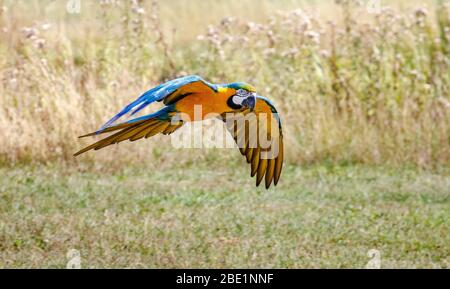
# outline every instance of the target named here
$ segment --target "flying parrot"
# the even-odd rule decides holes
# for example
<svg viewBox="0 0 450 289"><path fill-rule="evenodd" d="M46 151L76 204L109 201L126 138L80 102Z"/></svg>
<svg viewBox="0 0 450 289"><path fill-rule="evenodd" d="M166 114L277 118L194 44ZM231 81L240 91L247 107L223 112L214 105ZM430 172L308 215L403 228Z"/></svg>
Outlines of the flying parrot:
<svg viewBox="0 0 450 289"><path fill-rule="evenodd" d="M97 150L126 140L135 141L142 138L147 138L160 133L167 135L171 134L185 123L191 121L203 120L214 116L222 119L235 141L241 153L251 166L251 177L256 176L256 185L257 187L265 176L265 188L269 188L272 182L277 185L281 174L283 163L283 136L280 117L273 104L266 98L256 94L255 88L247 83L237 82L226 84L211 84L199 76L193 75L174 79L150 89L125 107L98 130L80 137L94 136L106 133L116 132L86 147L74 154L75 157L90 150ZM153 102L163 102L164 106L156 112L129 120L115 125L120 118L128 114L132 116ZM200 120L195 114L195 106L201 106L201 113Z"/></svg>

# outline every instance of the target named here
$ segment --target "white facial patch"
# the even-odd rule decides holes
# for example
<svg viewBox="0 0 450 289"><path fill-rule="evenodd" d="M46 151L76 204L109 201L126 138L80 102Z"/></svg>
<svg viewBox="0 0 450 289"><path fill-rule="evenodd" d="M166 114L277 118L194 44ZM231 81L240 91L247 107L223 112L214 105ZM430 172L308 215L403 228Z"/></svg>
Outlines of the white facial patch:
<svg viewBox="0 0 450 289"><path fill-rule="evenodd" d="M251 94L242 89L239 89L236 94L232 99L233 103L237 105L242 105L243 100L251 96Z"/></svg>

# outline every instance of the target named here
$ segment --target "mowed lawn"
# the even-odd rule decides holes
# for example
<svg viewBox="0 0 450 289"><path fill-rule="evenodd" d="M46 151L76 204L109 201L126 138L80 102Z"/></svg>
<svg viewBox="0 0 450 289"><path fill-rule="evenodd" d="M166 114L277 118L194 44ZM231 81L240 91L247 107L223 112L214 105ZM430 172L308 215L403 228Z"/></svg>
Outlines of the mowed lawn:
<svg viewBox="0 0 450 289"><path fill-rule="evenodd" d="M450 175L447 169L434 172L405 169L374 168L361 166L318 166L302 167L286 166L279 186L268 190L254 188L254 181L248 177L248 168L240 163L220 166L188 166L159 171L152 169L126 169L119 173L111 174L53 166L0 168L0 267L24 267L65 268L68 261L67 252L72 249L80 250L82 267L97 268L124 267L167 268L190 267L240 268L255 267L282 268L338 267L363 268L370 259L367 255L369 249L378 249L381 254L381 268L450 267L450 241Z"/></svg>

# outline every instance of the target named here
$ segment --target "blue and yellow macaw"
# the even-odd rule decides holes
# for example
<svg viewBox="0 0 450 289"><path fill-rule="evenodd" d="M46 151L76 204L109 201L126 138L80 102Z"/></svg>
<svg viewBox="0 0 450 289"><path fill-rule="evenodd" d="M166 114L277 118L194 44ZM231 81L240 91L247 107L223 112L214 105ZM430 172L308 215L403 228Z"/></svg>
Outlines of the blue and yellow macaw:
<svg viewBox="0 0 450 289"><path fill-rule="evenodd" d="M180 127L187 121L197 120L194 111L194 106L201 106L201 120L208 118L212 115L220 115L224 121L227 114L246 115L252 113L256 115L256 122L247 122L239 127L238 122L226 122L228 131L231 133L239 147L241 153L251 165L251 176L256 175L256 187L260 184L264 176L266 190L272 182L276 185L280 178L283 162L283 136L281 128L281 121L277 111L274 106L267 98L257 95L254 86L241 82L235 82L227 84L212 84L197 76L193 75L175 79L159 85L147 91L134 101L124 107L121 111L102 126L98 131L80 137L84 137L119 131L75 153L75 157L89 150L98 150L107 146L126 140L134 141L142 138L146 138L161 133L167 135L172 133ZM249 141L249 126L255 126L259 135L263 135L267 138L277 138L277 154L266 154L271 147L262 147L259 141ZM132 119L122 123L114 125L117 120L127 114L134 115L148 105L152 103L162 101L164 105L161 109L153 113ZM243 141L239 135L244 135Z"/></svg>

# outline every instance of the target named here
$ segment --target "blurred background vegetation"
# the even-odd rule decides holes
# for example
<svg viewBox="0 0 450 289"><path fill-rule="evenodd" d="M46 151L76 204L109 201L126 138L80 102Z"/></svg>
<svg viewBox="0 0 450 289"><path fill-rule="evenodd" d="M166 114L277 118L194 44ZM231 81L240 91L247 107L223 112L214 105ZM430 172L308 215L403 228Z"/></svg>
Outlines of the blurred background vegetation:
<svg viewBox="0 0 450 289"><path fill-rule="evenodd" d="M272 98L281 112L286 132L287 162L296 165L324 162L378 164L398 166L410 165L429 168L450 164L450 6L448 1L389 1L389 8L386 1L296 1L290 0L194 1L81 1L80 13L68 13L65 1L16 1L0 0L0 131L0 158L3 164L55 162L91 164L94 159L97 166L112 168L131 162L143 161L169 164L173 161L190 163L195 159L240 158L226 150L198 150L197 156L190 156L183 150L165 149L171 140L161 137L138 144L127 143L73 160L72 153L88 142L76 139L78 135L95 130L127 103L152 86L178 76L197 73L212 82L246 81L256 86L261 94Z"/></svg>

